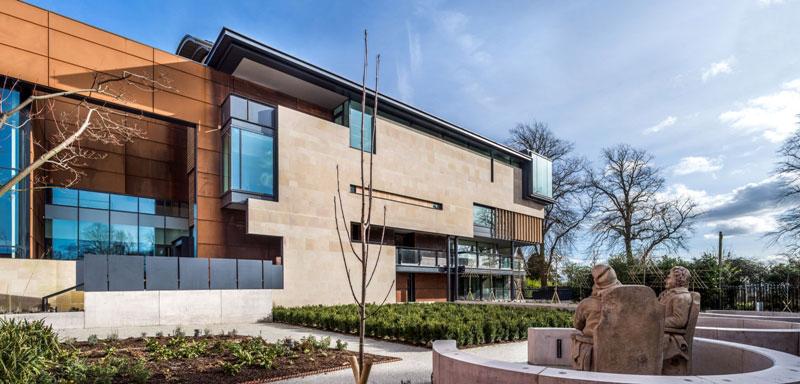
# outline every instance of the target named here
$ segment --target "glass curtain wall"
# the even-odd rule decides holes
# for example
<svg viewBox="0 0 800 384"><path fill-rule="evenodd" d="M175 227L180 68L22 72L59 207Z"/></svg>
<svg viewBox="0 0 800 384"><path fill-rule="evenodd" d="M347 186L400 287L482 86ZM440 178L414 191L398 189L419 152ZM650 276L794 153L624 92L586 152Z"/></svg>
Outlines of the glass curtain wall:
<svg viewBox="0 0 800 384"><path fill-rule="evenodd" d="M47 258L58 259L78 259L87 254L174 256L173 244L178 240L189 236L188 223L189 203L158 200L150 198L59 188L52 188L48 194L48 200L45 209L45 238L49 251Z"/></svg>

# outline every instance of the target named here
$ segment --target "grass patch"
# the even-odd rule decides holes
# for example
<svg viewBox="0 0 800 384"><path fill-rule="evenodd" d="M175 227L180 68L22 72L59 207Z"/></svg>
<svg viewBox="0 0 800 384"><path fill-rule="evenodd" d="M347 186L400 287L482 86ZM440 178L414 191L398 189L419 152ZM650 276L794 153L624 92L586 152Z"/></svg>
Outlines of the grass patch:
<svg viewBox="0 0 800 384"><path fill-rule="evenodd" d="M572 312L557 309L446 303L418 304L386 304L376 315L367 319L367 336L392 341L396 341L418 345L430 346L434 340L455 339L459 346L470 346L527 339L527 328L532 327L572 327ZM358 316L357 307L353 304L330 306L277 307L273 309L273 321L349 334L358 334ZM369 306L368 312L376 311L376 307Z"/></svg>

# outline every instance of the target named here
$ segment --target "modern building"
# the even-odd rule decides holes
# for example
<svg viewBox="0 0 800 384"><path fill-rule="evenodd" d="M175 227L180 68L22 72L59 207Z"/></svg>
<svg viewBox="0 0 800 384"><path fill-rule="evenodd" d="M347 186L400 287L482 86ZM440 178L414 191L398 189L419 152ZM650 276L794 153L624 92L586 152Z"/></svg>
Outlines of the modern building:
<svg viewBox="0 0 800 384"><path fill-rule="evenodd" d="M4 181L58 143L52 132L59 116L72 112L79 101L101 104L137 118L123 121L143 129L145 136L119 146L85 140L81 144L103 156L79 163L80 177L66 189L73 173L50 172L47 189L38 185L40 170L0 199L0 254L9 259L87 260L103 256L103 274L110 279L117 265L135 265L146 270L145 284L139 277L137 285L151 290L162 258L210 259L211 289L227 264L215 260L237 259L234 288L243 286L244 260L260 260L263 265L277 266L282 288L272 290L274 305L334 304L351 301L334 220L333 199L337 191L337 165L349 232L357 235L361 192L359 180L361 85L224 27L213 42L190 36L183 37L174 55L24 3L2 0L0 10L0 74L8 77L3 92L3 111L32 95L88 87L96 74L133 73L169 86L134 80L125 100L84 94L58 98L53 109L59 112L26 121L27 110L13 117L22 129L3 129L0 144L0 170ZM382 93L376 126L365 127L365 150L374 154L374 223L384 223L382 206L386 206L384 248L368 298L380 301L394 281L396 293L388 301L440 301L462 299L513 299L518 286L513 279L524 275L518 249L541 242L544 207L551 202L550 161L542 156L518 152ZM380 241L380 231L374 229L370 241L374 249ZM189 265L180 264L180 273L188 273ZM111 290L115 283L104 280L103 286ZM368 91L368 106L375 93Z"/></svg>

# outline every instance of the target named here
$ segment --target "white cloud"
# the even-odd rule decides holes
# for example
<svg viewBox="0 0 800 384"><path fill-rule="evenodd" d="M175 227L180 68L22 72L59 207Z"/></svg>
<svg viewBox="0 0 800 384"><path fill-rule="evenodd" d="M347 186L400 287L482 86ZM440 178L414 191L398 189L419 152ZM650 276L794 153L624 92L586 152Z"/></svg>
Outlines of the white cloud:
<svg viewBox="0 0 800 384"><path fill-rule="evenodd" d="M758 0L759 5L763 7L767 7L773 5L783 4L786 1L784 0Z"/></svg>
<svg viewBox="0 0 800 384"><path fill-rule="evenodd" d="M690 156L688 157L683 157L678 164L673 167L673 173L676 175L686 175L694 173L707 173L719 171L723 168L723 162L721 158L711 158L700 156Z"/></svg>
<svg viewBox="0 0 800 384"><path fill-rule="evenodd" d="M773 176L757 182L750 183L732 190L731 192L713 195L709 194L704 190L694 190L682 184L675 184L670 186L665 193L674 196L693 199L704 213L700 218L700 227L706 239L716 238L718 232L722 231L725 236L733 236L755 234L761 235L776 230L778 223L778 216L787 209L786 202L780 198L784 181L778 176Z"/></svg>
<svg viewBox="0 0 800 384"><path fill-rule="evenodd" d="M718 237L718 232L723 232L723 235L727 237L752 234L765 234L773 231L778 228L777 216L779 212L770 212L768 213L763 213L757 216L743 216L721 221L716 221L706 222L705 227L711 232L704 234L704 238L714 238Z"/></svg>
<svg viewBox="0 0 800 384"><path fill-rule="evenodd" d="M651 134L656 133L668 127L673 125L677 122L677 118L674 116L669 116L655 125L644 130L643 134Z"/></svg>
<svg viewBox="0 0 800 384"><path fill-rule="evenodd" d="M732 57L727 59L726 59L710 64L707 68L703 70L702 77L703 83L715 77L725 74L729 74L733 72L733 65L736 59Z"/></svg>
<svg viewBox="0 0 800 384"><path fill-rule="evenodd" d="M740 105L735 109L724 112L719 115L720 121L728 124L732 127L745 133L760 133L767 140L774 143L781 142L791 135L797 127L798 119L798 113L800 113L800 78L784 83L780 91L751 99Z"/></svg>

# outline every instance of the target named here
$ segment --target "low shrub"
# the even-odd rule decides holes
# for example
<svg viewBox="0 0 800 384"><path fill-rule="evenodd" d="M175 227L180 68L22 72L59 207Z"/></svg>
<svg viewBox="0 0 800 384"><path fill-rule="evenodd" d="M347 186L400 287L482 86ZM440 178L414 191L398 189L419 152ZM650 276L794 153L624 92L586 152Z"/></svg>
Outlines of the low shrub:
<svg viewBox="0 0 800 384"><path fill-rule="evenodd" d="M0 382L7 383L27 383L36 381L39 377L46 374L61 354L61 348L55 332L41 320L31 322L14 320L0 319Z"/></svg>
<svg viewBox="0 0 800 384"><path fill-rule="evenodd" d="M405 304L389 304L368 319L366 326L368 336L393 341L399 341L413 344L430 346L434 340L453 339L461 346L523 340L527 339L527 328L532 327L570 327L572 323L572 313L558 309L446 303L420 304L407 303ZM316 305L290 308L274 307L272 316L274 321L350 334L358 333L358 311L356 305L345 305L327 306ZM368 306L368 312L376 311L376 306Z"/></svg>

